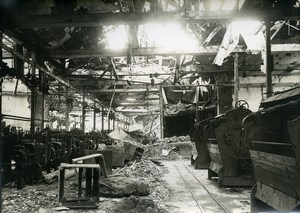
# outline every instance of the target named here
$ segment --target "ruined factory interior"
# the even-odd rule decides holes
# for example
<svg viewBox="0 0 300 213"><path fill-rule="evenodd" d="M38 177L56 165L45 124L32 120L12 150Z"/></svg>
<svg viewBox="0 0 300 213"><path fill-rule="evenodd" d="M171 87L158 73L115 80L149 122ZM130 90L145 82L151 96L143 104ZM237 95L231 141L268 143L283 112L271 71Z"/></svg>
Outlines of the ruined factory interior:
<svg viewBox="0 0 300 213"><path fill-rule="evenodd" d="M58 212L73 213L80 212L103 213L219 213L274 212L300 212L300 0L0 0L0 134L0 213L53 213Z"/></svg>

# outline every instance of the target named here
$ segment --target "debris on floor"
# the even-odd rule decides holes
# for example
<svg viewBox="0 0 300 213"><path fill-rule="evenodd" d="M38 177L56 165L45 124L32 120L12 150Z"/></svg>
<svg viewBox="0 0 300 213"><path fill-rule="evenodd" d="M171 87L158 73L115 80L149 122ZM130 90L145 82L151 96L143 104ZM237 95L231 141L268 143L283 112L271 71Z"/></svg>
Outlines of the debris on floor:
<svg viewBox="0 0 300 213"><path fill-rule="evenodd" d="M154 200L160 201L168 197L170 193L171 189L169 188L167 183L160 178L167 172L167 169L161 166L159 166L155 163L149 160L142 160L139 162L135 162L131 165L120 169L120 168L116 169L115 174L122 174L128 177L133 177L137 178L143 182L144 183L149 185L150 189L150 196L148 196Z"/></svg>
<svg viewBox="0 0 300 213"><path fill-rule="evenodd" d="M129 177L123 175L121 176L109 177L105 179L101 179L100 182L100 196L107 197L126 197L131 195L142 196L147 196L150 194L149 185L138 179L137 178Z"/></svg>
<svg viewBox="0 0 300 213"><path fill-rule="evenodd" d="M168 213L168 211L161 206L154 202L152 199L143 197L139 197L131 196L132 197L124 198L117 203L116 204L113 208L111 212L114 213L121 213L125 212L136 213L146 212L147 213Z"/></svg>
<svg viewBox="0 0 300 213"><path fill-rule="evenodd" d="M35 212L41 207L47 208L51 209L57 205L57 184L48 185L42 184L38 184L40 185L27 186L21 190L16 190L16 188L12 186L13 187L8 187L2 188L2 211L8 213L22 213Z"/></svg>

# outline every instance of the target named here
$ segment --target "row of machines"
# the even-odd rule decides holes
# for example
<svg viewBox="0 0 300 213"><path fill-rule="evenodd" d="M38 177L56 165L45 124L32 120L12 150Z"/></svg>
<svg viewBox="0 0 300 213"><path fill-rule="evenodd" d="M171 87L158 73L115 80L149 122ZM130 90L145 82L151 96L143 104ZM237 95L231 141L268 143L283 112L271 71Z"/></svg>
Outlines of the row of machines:
<svg viewBox="0 0 300 213"><path fill-rule="evenodd" d="M245 101L239 101L236 105L234 109L230 110L223 114L203 120L195 124L195 127L192 135L198 152L198 166L196 161L196 169L208 169L208 178L218 177L218 182L220 187L252 187L251 200L251 210L255 212L260 211L275 211L273 210L286 211L299 210L300 204L300 86L292 89L281 92L269 98L262 101L258 112L250 112L248 105Z"/></svg>
<svg viewBox="0 0 300 213"><path fill-rule="evenodd" d="M96 132L85 134L79 130L74 130L69 132L52 130L50 128L46 128L39 132L33 135L16 128L17 127L6 126L1 133L1 143L0 143L2 155L1 170L1 174L3 178L3 184L16 181L17 185L17 188L21 189L26 184L32 184L38 182L42 179L43 173L49 173L57 169L62 162L71 163L71 159L85 155L86 150L97 150L99 145L104 140L101 140L101 134Z"/></svg>

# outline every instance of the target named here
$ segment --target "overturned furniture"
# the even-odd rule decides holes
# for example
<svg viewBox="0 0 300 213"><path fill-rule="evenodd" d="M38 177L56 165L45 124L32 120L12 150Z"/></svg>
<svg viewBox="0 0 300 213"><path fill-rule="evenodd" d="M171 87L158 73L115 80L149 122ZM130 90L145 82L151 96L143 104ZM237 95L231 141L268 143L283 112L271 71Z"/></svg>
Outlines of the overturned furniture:
<svg viewBox="0 0 300 213"><path fill-rule="evenodd" d="M246 117L244 121L246 136L251 142L250 154L253 163L256 182L251 194L251 207L253 211L277 210L282 211L286 211L299 210L300 204L300 87L276 94L260 103L261 110Z"/></svg>
<svg viewBox="0 0 300 213"><path fill-rule="evenodd" d="M92 155L84 156L72 160L73 164L62 163L59 168L59 183L58 198L58 202L62 205L69 208L76 209L94 209L98 208L99 197L100 193L99 188L99 178L101 173L107 179L107 174L105 162L104 158L102 154L94 154ZM68 198L66 197L64 188L65 182L64 183L65 177L65 169L69 169L74 168L79 170L78 175L78 183L77 198ZM86 182L85 191L85 195L86 196L82 197L82 192L83 172L85 169L85 176ZM92 160L96 161L95 162L87 164L86 160L87 162Z"/></svg>
<svg viewBox="0 0 300 213"><path fill-rule="evenodd" d="M254 180L249 151L249 144L245 141L243 136L242 121L245 117L251 113L246 102L242 101L237 102L236 108L213 118L205 128L205 132L207 139L207 144L209 152L211 158L211 162L208 171L208 178L218 177L218 182L220 187L227 186L254 186ZM241 102L242 106L238 106Z"/></svg>

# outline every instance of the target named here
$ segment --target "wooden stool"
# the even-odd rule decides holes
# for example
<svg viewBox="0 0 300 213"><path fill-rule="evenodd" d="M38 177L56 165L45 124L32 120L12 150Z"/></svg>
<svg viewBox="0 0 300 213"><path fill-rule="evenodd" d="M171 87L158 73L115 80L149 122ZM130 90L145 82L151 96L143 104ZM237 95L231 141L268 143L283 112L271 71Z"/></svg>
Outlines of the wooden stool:
<svg viewBox="0 0 300 213"><path fill-rule="evenodd" d="M100 193L99 190L100 165L98 164L68 164L62 163L59 168L59 179L58 184L59 182L58 202L65 206L69 208L76 209L84 208L87 209L93 209L98 208L99 196ZM79 170L78 187L78 198L76 199L66 199L64 196L64 187L65 173L65 169L69 169L71 168L78 168ZM86 183L85 198L81 198L82 177L83 169L86 169Z"/></svg>

